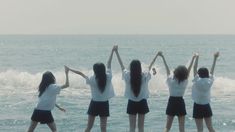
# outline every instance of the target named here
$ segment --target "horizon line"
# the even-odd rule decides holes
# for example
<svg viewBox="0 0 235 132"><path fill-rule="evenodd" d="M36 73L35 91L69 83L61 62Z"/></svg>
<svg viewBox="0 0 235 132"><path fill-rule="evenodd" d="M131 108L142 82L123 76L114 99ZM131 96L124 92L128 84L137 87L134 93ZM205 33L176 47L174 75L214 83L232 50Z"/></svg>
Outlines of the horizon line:
<svg viewBox="0 0 235 132"><path fill-rule="evenodd" d="M68 36L79 36L79 35L83 36L87 36L91 35L89 36L98 35L96 36L100 35L102 36L104 35L109 36L107 35L113 36L117 35L118 36L129 36L127 35L133 36L144 35L149 36L147 35L152 36L158 35L161 36L179 36L177 35L182 36L205 36L203 35L207 36L205 35L212 36L222 35L227 36L231 36L235 35L235 34L0 34L0 36L30 36L30 35L34 36L38 35L43 36L50 36L48 35L55 36L61 36L59 35Z"/></svg>

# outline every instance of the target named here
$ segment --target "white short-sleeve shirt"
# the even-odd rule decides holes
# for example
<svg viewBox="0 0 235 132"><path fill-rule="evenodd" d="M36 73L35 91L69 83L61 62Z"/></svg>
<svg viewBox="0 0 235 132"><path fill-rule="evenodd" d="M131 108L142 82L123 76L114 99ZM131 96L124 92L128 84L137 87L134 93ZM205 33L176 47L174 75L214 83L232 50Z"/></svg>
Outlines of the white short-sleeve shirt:
<svg viewBox="0 0 235 132"><path fill-rule="evenodd" d="M151 78L151 74L148 72L142 72L141 88L140 91L139 95L136 97L133 92L131 88L130 77L130 71L129 71L125 69L123 71L122 78L125 82L125 94L124 96L129 99L133 101L136 101L137 102L143 99L147 99L149 96L148 83Z"/></svg>
<svg viewBox="0 0 235 132"><path fill-rule="evenodd" d="M111 69L107 69L106 73L107 81L106 79L106 84L105 88L103 92L100 91L97 83L95 77L95 75L93 75L86 80L86 82L89 86L90 84L91 92L92 100L95 101L109 101L107 100L115 96L113 86L111 81L112 79L112 74Z"/></svg>
<svg viewBox="0 0 235 132"><path fill-rule="evenodd" d="M37 103L36 109L41 110L47 110L49 111L53 109L56 103L56 97L58 93L59 95L61 88L61 87L55 84L50 84L45 90L41 96L39 98L38 105Z"/></svg>
<svg viewBox="0 0 235 132"><path fill-rule="evenodd" d="M193 99L195 103L203 105L204 104L206 104L210 103L210 99L211 95L210 93L212 85L214 81L213 75L208 78L200 78L197 74L193 80L192 93L192 99Z"/></svg>
<svg viewBox="0 0 235 132"><path fill-rule="evenodd" d="M167 81L166 80L169 90L170 96L177 97L183 97L188 83L188 80L187 79L179 83L178 84L178 80L173 78L172 74L171 76L168 76Z"/></svg>

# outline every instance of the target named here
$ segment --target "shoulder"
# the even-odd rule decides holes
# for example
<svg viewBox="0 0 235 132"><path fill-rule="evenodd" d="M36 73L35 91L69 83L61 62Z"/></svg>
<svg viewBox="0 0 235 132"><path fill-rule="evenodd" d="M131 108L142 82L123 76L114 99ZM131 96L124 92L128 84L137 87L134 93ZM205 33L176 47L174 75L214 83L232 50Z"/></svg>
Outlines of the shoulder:
<svg viewBox="0 0 235 132"><path fill-rule="evenodd" d="M214 80L214 76L212 74L211 76L210 74L209 79Z"/></svg>
<svg viewBox="0 0 235 132"><path fill-rule="evenodd" d="M174 75L170 75L168 76L167 77L167 81L170 81L174 79L173 76Z"/></svg>
<svg viewBox="0 0 235 132"><path fill-rule="evenodd" d="M112 70L111 69L107 69L106 72L107 75L112 75Z"/></svg>
<svg viewBox="0 0 235 132"><path fill-rule="evenodd" d="M60 86L56 84L50 84L48 88L52 91L55 91L59 93L60 89L61 91L61 86Z"/></svg>
<svg viewBox="0 0 235 132"><path fill-rule="evenodd" d="M112 72L111 69L107 69L106 72L107 80L111 80L112 76Z"/></svg>
<svg viewBox="0 0 235 132"><path fill-rule="evenodd" d="M129 71L126 69L125 68L122 72L122 78L126 80L128 80L130 76L130 71Z"/></svg>
<svg viewBox="0 0 235 132"><path fill-rule="evenodd" d="M199 80L200 79L199 75L198 75L194 76L194 77L192 81L193 82L195 82Z"/></svg>
<svg viewBox="0 0 235 132"><path fill-rule="evenodd" d="M144 71L143 73L142 71L142 76L147 77L145 78L150 78L151 76L150 72L148 71Z"/></svg>
<svg viewBox="0 0 235 132"><path fill-rule="evenodd" d="M59 88L60 86L56 84L51 84L50 83L49 88Z"/></svg>
<svg viewBox="0 0 235 132"><path fill-rule="evenodd" d="M167 76L166 83L169 85L173 84L174 80L173 76L172 75L168 75L170 76Z"/></svg>
<svg viewBox="0 0 235 132"><path fill-rule="evenodd" d="M130 74L130 71L126 69L125 68L122 72L123 75L125 76Z"/></svg>
<svg viewBox="0 0 235 132"><path fill-rule="evenodd" d="M121 72L125 73L129 73L130 71L126 69L125 69Z"/></svg>
<svg viewBox="0 0 235 132"><path fill-rule="evenodd" d="M88 76L86 79L86 84L91 84L92 80L96 79L95 78L95 75L90 75L92 76Z"/></svg>

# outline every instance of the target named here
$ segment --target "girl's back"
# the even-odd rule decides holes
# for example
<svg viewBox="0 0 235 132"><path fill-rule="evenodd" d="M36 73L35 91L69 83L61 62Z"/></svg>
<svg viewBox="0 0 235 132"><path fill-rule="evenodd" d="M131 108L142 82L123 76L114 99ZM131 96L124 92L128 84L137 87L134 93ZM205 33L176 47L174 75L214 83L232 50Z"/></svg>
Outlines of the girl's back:
<svg viewBox="0 0 235 132"><path fill-rule="evenodd" d="M206 104L210 102L210 95L211 87L214 81L214 80L213 76L212 76L208 78L200 78L199 76L195 76L195 78L193 80L192 93L192 97L195 102L195 103L200 104Z"/></svg>
<svg viewBox="0 0 235 132"><path fill-rule="evenodd" d="M179 83L177 79L175 79L171 76L170 75L167 79L167 82L166 80L169 90L169 92L170 96L177 97L182 97L184 94L188 83L188 79L185 80Z"/></svg>
<svg viewBox="0 0 235 132"><path fill-rule="evenodd" d="M36 109L43 110L52 110L54 107L56 102L56 98L57 94L59 94L61 89L58 85L54 84L50 84L45 90L41 96L39 97L39 101L36 107Z"/></svg>
<svg viewBox="0 0 235 132"><path fill-rule="evenodd" d="M106 72L107 77L106 80L106 85L103 92L101 92L98 86L95 75L92 76L86 79L86 83L90 85L91 89L92 99L95 101L106 101L111 98L115 96L113 87L111 80L112 80L112 73L110 69L109 68Z"/></svg>
<svg viewBox="0 0 235 132"><path fill-rule="evenodd" d="M141 81L141 85L139 95L136 97L132 91L131 87L130 78L130 71L126 70L124 70L123 73L123 80L124 80L126 84L125 93L125 97L126 97L134 101L139 101L144 98L148 98L149 96L148 83L151 78L151 76L150 72L142 72L141 77L142 75Z"/></svg>

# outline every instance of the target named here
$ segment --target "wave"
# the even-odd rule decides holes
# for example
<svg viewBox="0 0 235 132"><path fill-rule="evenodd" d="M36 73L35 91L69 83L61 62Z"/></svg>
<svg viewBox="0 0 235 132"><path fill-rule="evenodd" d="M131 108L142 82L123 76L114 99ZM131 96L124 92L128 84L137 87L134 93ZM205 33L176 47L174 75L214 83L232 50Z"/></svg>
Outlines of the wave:
<svg viewBox="0 0 235 132"><path fill-rule="evenodd" d="M0 96L10 96L20 94L24 95L27 94L32 94L37 95L37 88L41 80L41 79L43 72L37 73L33 73L25 72L14 70L9 69L0 73L0 90L1 88ZM70 87L64 91L65 95L86 96L90 96L90 91L89 86L85 84L85 79L78 75L71 73L69 75L70 83ZM235 92L235 80L227 77L215 77L215 81L213 87L212 94L222 94L229 95L233 92ZM152 75L149 85L150 94L155 95L161 93L167 93L168 91L167 87L165 83L166 77L166 75L159 72L159 69L157 69L157 75L155 76ZM123 79L122 81L122 77L121 72L118 72L114 71L113 73L113 77L112 81L116 95L121 97L124 93L124 89L125 85ZM62 71L58 71L53 73L55 75L57 84L63 84L65 80L65 73ZM85 69L81 71L87 75L92 75L94 71ZM190 83L189 86L189 90L191 86L191 84Z"/></svg>

